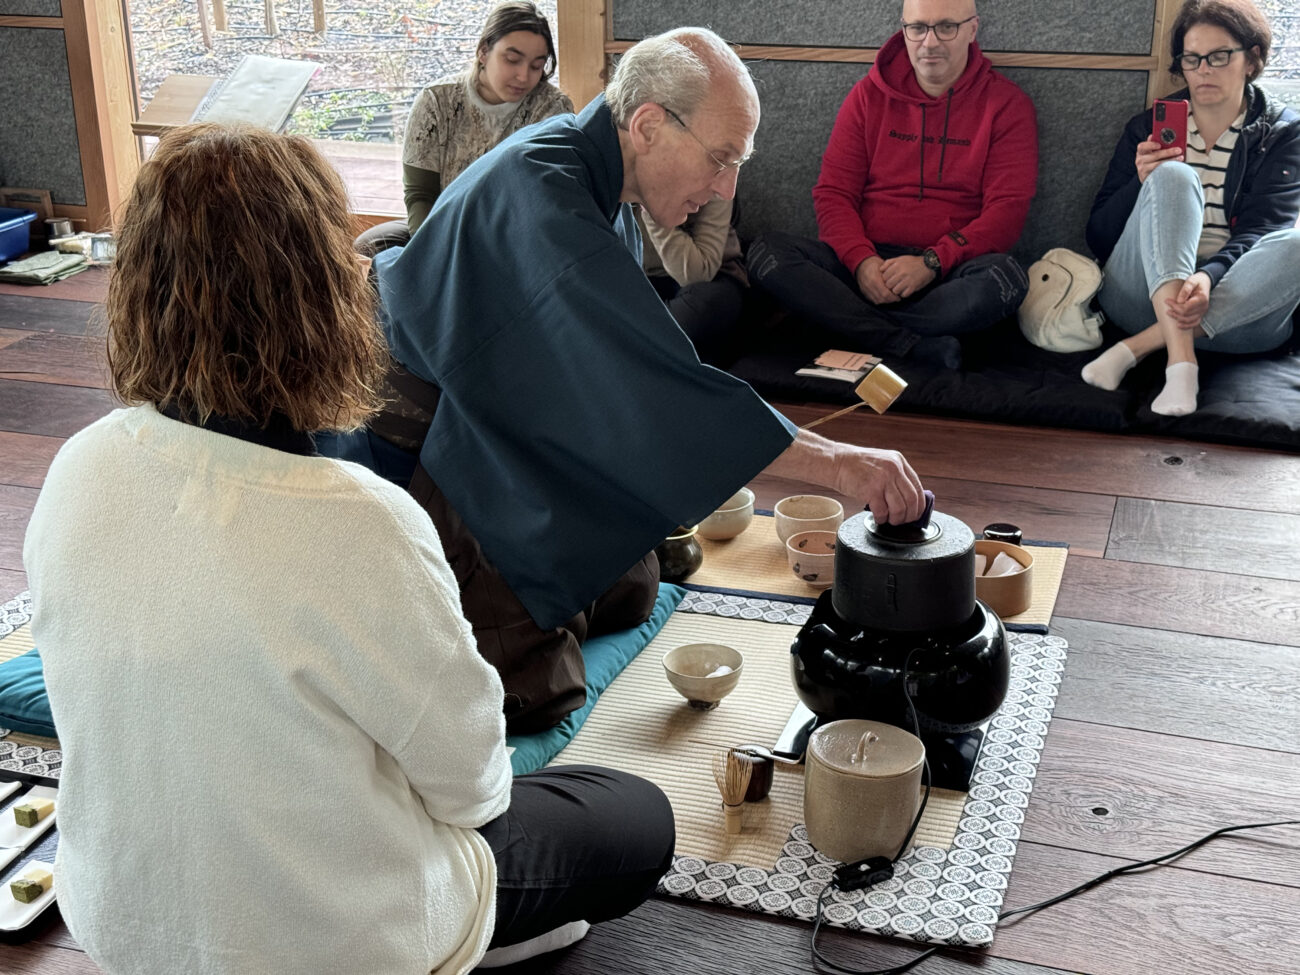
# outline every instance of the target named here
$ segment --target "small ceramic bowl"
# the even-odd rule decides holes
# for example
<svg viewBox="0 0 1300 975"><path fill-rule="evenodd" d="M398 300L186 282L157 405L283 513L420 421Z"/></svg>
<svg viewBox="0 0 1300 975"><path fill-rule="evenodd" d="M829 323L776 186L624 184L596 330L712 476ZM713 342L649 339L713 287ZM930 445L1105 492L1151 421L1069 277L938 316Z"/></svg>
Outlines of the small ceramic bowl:
<svg viewBox="0 0 1300 975"><path fill-rule="evenodd" d="M985 555L987 564L991 564L999 553L1004 553L1021 565L1019 571L997 576L977 575L975 580L977 597L1002 619L1025 612L1031 606L1033 583L1033 556L1026 548L1006 542L978 538L975 543L976 555Z"/></svg>
<svg viewBox="0 0 1300 975"><path fill-rule="evenodd" d="M679 646L667 652L662 661L669 682L685 698L691 707L700 710L711 710L737 686L745 659L739 651L721 644L700 643Z"/></svg>
<svg viewBox="0 0 1300 975"><path fill-rule="evenodd" d="M837 535L836 531L814 530L801 532L790 536L786 542L787 559L792 572L803 581L815 589L824 589L832 585L834 579L835 551Z"/></svg>
<svg viewBox="0 0 1300 975"><path fill-rule="evenodd" d="M749 488L742 488L721 506L698 524L698 533L701 537L712 540L723 540L732 538L743 532L749 525L753 518L755 496Z"/></svg>
<svg viewBox="0 0 1300 975"><path fill-rule="evenodd" d="M783 545L793 535L800 532L816 530L836 531L844 519L844 511L841 503L830 497L811 495L797 495L779 500L774 509L776 531Z"/></svg>

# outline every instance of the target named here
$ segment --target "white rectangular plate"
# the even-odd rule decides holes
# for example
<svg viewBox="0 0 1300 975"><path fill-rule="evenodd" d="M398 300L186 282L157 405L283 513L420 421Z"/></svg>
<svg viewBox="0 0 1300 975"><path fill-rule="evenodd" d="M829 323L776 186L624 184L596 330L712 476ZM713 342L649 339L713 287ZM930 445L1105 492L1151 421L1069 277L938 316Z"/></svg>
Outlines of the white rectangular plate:
<svg viewBox="0 0 1300 975"><path fill-rule="evenodd" d="M57 816L57 808L47 817L31 827L18 826L11 807L0 813L0 859L3 859L4 851L21 851L28 848L53 825ZM18 804L29 798L48 798L57 801L58 791L54 787L36 785L31 787ZM16 857L10 856L10 861Z"/></svg>
<svg viewBox="0 0 1300 975"><path fill-rule="evenodd" d="M7 882L0 892L0 931L15 931L28 925L55 900L57 882L34 901L27 903L20 902L13 897ZM25 864L23 868L15 874L15 878L33 864L38 864L53 871L53 865L42 861L32 860Z"/></svg>

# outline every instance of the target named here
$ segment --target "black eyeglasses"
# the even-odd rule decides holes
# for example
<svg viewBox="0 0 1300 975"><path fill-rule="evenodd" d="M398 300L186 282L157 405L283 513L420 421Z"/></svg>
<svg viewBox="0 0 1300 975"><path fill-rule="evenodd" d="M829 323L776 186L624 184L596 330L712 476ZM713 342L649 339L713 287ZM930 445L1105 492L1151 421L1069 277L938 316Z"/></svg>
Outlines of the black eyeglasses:
<svg viewBox="0 0 1300 975"><path fill-rule="evenodd" d="M976 19L977 14L972 16L958 22L944 21L934 24L930 24L922 22L906 23L902 24L903 33L908 40L915 42L923 41L931 30L939 40L946 41L954 39L957 35L961 26Z"/></svg>
<svg viewBox="0 0 1300 975"><path fill-rule="evenodd" d="M666 114L679 124L700 146L708 155L717 167L715 176L720 175L728 169L738 170L752 158L752 152L736 160L729 162L725 162L717 157L707 146L690 128L676 112L666 106L661 105Z"/></svg>
<svg viewBox="0 0 1300 975"><path fill-rule="evenodd" d="M1243 46L1234 48L1216 50L1204 55L1185 53L1178 56L1178 63L1184 72L1193 72L1198 70L1202 62L1208 63L1211 68L1221 68L1227 66L1235 53L1245 50Z"/></svg>

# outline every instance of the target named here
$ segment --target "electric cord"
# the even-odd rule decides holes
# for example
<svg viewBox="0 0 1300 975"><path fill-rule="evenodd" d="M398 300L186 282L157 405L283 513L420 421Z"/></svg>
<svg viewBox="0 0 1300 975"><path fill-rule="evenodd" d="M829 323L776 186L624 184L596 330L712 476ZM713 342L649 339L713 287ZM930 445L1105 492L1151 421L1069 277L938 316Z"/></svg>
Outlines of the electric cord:
<svg viewBox="0 0 1300 975"><path fill-rule="evenodd" d="M923 767L924 794L919 810L902 844L893 858L877 857L842 866L837 869L818 897L810 945L814 970L827 970L845 975L902 975L941 950L942 946L934 946L904 962L888 968L867 970L845 966L828 959L817 947L817 938L823 923L825 898L833 890L847 891L868 888L893 877L893 864L905 853L918 826L930 793L930 771L927 757ZM1300 824L1300 819L1235 825L1220 828L1174 851L1142 861L1122 865L1062 893L1036 903L1000 913L999 923L1018 915L1027 915L1064 901L1101 885L1115 877L1174 861L1223 835L1239 831ZM908 679L913 648L905 660L903 667L903 691L910 715L914 734L919 738L919 724Z"/></svg>
<svg viewBox="0 0 1300 975"><path fill-rule="evenodd" d="M1100 885L1117 876L1173 861L1219 837L1232 832L1278 826L1300 825L1300 819L1262 823L1233 825L1218 829L1173 852L1139 862L1126 864L1091 879L1067 891L1037 903L1002 913L999 918L999 923L1013 916L1034 912L1061 902Z"/></svg>

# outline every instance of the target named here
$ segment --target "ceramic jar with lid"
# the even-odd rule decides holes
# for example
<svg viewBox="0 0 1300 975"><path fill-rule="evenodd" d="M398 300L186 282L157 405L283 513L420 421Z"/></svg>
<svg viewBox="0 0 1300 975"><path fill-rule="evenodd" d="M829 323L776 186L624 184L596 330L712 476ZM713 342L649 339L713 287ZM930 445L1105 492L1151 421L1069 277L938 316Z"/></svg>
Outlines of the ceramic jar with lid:
<svg viewBox="0 0 1300 975"><path fill-rule="evenodd" d="M905 839L918 810L925 748L920 739L898 727L874 721L850 719L830 722L817 728L810 736L805 762L804 818L809 840L821 854L847 863L874 856L894 857Z"/></svg>
<svg viewBox="0 0 1300 975"><path fill-rule="evenodd" d="M703 549L697 537L698 526L677 527L675 532L654 548L659 564L659 577L661 581L673 583L680 582L699 569L703 561Z"/></svg>

